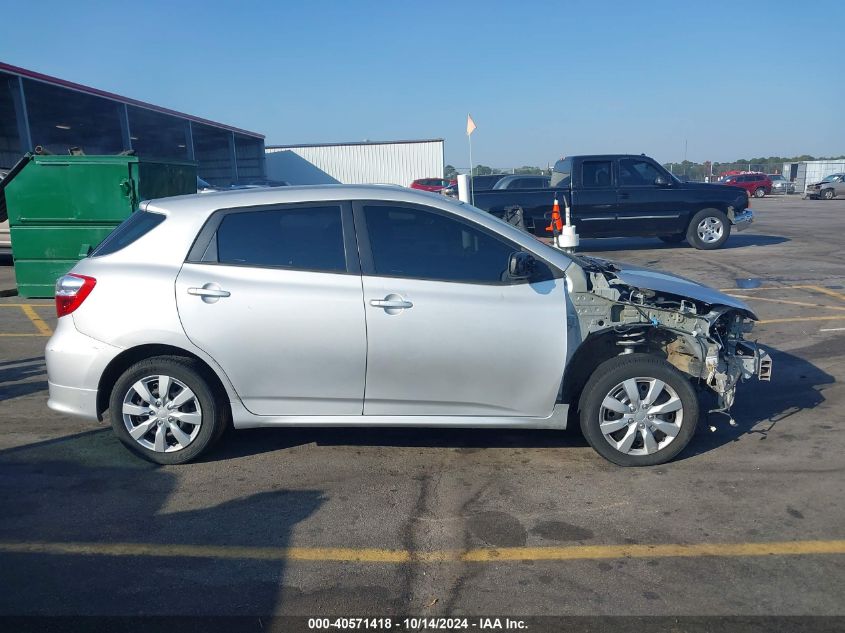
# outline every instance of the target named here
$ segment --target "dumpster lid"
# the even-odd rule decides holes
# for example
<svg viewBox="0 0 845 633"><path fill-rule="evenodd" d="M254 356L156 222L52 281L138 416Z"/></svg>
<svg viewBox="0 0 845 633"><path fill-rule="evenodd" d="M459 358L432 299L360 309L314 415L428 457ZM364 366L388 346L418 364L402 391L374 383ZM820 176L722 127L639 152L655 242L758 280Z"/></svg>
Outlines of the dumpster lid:
<svg viewBox="0 0 845 633"><path fill-rule="evenodd" d="M32 153L26 153L12 168L2 180L0 180L0 222L5 222L8 218L8 210L6 202L5 188L24 167L28 163L32 156Z"/></svg>

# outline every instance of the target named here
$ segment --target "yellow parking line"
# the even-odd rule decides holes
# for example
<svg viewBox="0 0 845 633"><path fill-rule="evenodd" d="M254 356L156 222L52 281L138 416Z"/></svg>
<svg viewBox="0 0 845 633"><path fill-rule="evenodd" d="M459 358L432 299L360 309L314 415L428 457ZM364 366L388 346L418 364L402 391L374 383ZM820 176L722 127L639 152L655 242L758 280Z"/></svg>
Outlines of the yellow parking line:
<svg viewBox="0 0 845 633"><path fill-rule="evenodd" d="M0 333L0 337L4 337L8 338L13 337L47 337L52 335L50 333L46 334L38 333Z"/></svg>
<svg viewBox="0 0 845 633"><path fill-rule="evenodd" d="M839 299L845 301L845 294L826 288L819 286L808 286L806 287L821 293L838 298Z"/></svg>
<svg viewBox="0 0 845 633"><path fill-rule="evenodd" d="M808 317L796 317L776 319L764 320L757 321L758 324L768 324L792 322L813 321L823 321L830 320L845 319L845 315L829 315L831 316Z"/></svg>
<svg viewBox="0 0 845 633"><path fill-rule="evenodd" d="M51 328L46 323L35 311L32 306L33 305L25 304L20 307L24 313L30 320L42 336L51 336L53 332Z"/></svg>
<svg viewBox="0 0 845 633"><path fill-rule="evenodd" d="M739 288L735 287L731 288L723 288L718 290L727 293L739 290L746 291L755 291L778 290L801 289L811 288L815 286L801 285L794 285L790 286L762 286L754 288Z"/></svg>
<svg viewBox="0 0 845 633"><path fill-rule="evenodd" d="M625 558L651 558L742 557L845 554L845 540L808 540L753 543L714 543L635 545L586 545L582 546L483 548L468 550L413 551L369 548L334 548L219 546L156 543L0 542L0 553L106 556L139 556L261 560L397 564L412 563L538 561L587 560Z"/></svg>
<svg viewBox="0 0 845 633"><path fill-rule="evenodd" d="M762 297L754 297L746 295L732 294L727 295L729 296L742 299L757 301L769 302L808 307L841 310L845 310L845 306L832 306L795 301L779 299L774 299Z"/></svg>

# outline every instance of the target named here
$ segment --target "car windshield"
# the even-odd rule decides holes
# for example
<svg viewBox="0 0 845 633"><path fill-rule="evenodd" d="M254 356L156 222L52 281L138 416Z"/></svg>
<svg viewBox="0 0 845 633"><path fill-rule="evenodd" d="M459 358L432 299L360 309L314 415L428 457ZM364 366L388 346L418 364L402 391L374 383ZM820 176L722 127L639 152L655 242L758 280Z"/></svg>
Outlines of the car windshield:
<svg viewBox="0 0 845 633"><path fill-rule="evenodd" d="M832 182L836 180L839 176L840 175L834 174L826 177L821 181L824 182Z"/></svg>

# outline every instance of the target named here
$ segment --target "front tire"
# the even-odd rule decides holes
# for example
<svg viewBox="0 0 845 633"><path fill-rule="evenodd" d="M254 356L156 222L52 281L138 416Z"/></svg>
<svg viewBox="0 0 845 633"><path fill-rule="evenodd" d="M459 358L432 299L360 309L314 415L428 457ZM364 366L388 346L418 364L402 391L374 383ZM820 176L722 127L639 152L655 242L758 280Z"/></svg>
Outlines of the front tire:
<svg viewBox="0 0 845 633"><path fill-rule="evenodd" d="M766 194L765 189L762 187L758 187L754 192L754 197L759 198L763 198Z"/></svg>
<svg viewBox="0 0 845 633"><path fill-rule="evenodd" d="M821 197L826 200L830 200L834 199L835 195L835 193L833 189L827 189L822 192Z"/></svg>
<svg viewBox="0 0 845 633"><path fill-rule="evenodd" d="M721 211L717 209L703 209L694 215L688 227L687 234L687 240L694 247L701 250L711 250L720 248L730 236L731 226L727 216Z"/></svg>
<svg viewBox="0 0 845 633"><path fill-rule="evenodd" d="M664 463L674 458L685 448L694 435L699 416L698 398L689 380L673 366L663 359L644 354L626 354L606 361L595 370L585 386L580 403L582 433L593 449L606 459L620 466L650 466Z"/></svg>
<svg viewBox="0 0 845 633"><path fill-rule="evenodd" d="M112 428L122 443L134 453L154 463L166 465L182 464L194 459L207 450L222 434L229 425L230 414L225 402L214 390L212 381L203 367L195 360L178 357L160 356L138 362L128 368L115 383L110 396L109 411Z"/></svg>

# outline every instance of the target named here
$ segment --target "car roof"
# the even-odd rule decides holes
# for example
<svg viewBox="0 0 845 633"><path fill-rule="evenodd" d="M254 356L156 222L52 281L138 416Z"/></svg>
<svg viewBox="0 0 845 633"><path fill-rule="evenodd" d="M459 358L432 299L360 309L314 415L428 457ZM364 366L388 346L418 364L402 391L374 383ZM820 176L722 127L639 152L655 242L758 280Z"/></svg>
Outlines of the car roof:
<svg viewBox="0 0 845 633"><path fill-rule="evenodd" d="M445 197L440 194L393 185L301 185L284 187L228 190L163 198L147 201L141 204L142 210L170 213L207 215L215 210L291 203L329 201L358 200L411 201L417 200L422 203L442 200Z"/></svg>

